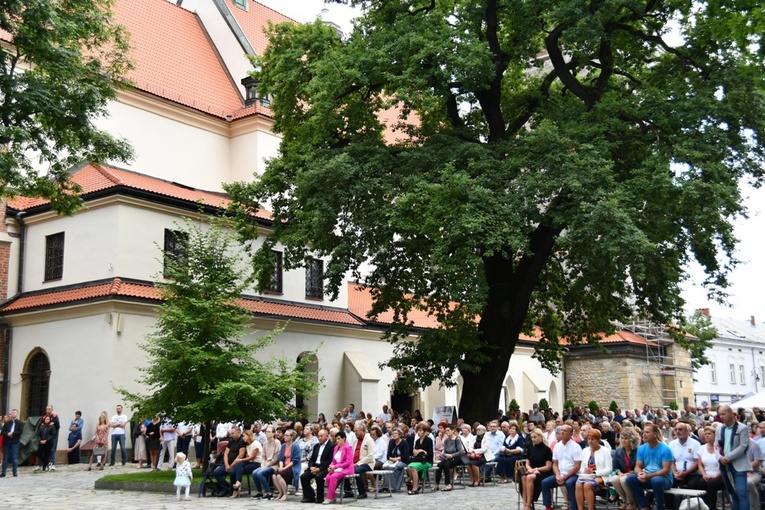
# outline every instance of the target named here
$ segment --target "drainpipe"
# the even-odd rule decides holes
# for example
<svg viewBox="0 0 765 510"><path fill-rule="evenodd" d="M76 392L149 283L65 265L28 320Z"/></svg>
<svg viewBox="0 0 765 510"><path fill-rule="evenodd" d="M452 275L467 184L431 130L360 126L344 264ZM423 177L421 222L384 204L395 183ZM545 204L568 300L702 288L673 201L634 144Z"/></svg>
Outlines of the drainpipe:
<svg viewBox="0 0 765 510"><path fill-rule="evenodd" d="M10 358L12 351L12 345L13 329L11 325L4 321L0 321L0 325L4 328L5 338L4 346L3 371L3 389L2 387L3 403L9 409L9 400L11 369ZM19 227L19 245L17 295L21 294L23 290L24 258L26 239L26 233L23 218L26 214L26 211L21 211L16 214L15 218Z"/></svg>
<svg viewBox="0 0 765 510"><path fill-rule="evenodd" d="M23 291L23 282L25 259L26 231L23 218L26 214L26 211L21 211L16 214L15 218L19 227L19 250L18 271L17 294L21 294Z"/></svg>
<svg viewBox="0 0 765 510"><path fill-rule="evenodd" d="M12 327L4 321L0 321L0 325L4 328L4 340L5 338L3 353L3 376L4 374L2 385L2 402L3 406L1 409L5 410L10 409L9 401L10 381L10 362L12 333Z"/></svg>
<svg viewBox="0 0 765 510"><path fill-rule="evenodd" d="M754 347L751 347L751 351L753 371L753 375L752 379L754 383L754 392L758 394L758 380L759 376L756 364L754 352Z"/></svg>

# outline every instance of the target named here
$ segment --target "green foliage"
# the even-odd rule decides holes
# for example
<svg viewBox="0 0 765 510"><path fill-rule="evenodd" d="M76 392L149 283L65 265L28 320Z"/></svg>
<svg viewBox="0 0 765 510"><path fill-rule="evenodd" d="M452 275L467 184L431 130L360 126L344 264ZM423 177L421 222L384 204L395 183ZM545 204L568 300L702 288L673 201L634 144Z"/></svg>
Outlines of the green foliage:
<svg viewBox="0 0 765 510"><path fill-rule="evenodd" d="M139 368L142 375L138 382L146 389L146 393L135 393L118 389L137 415L150 416L161 411L179 421L204 422L211 420L234 421L245 418L269 421L283 414L285 407L299 391L304 396L314 395L318 388L312 378L315 374L304 372L311 355L291 366L283 359L262 360L258 352L273 342L282 329L278 328L247 344L239 340L250 332L250 315L243 305L241 295L251 282L240 259L230 253L240 251L219 220L213 220L208 229L206 223L195 224L188 219L184 229L189 235L184 257L165 257L165 279L157 282L164 300L158 311L156 330L141 347L148 353L148 366Z"/></svg>
<svg viewBox="0 0 765 510"><path fill-rule="evenodd" d="M517 399L512 399L509 404L508 409L508 411L515 411L516 413L520 411L520 407L516 400Z"/></svg>
<svg viewBox="0 0 765 510"><path fill-rule="evenodd" d="M669 408L672 410L678 410L678 408L679 408L677 403L673 401L669 403Z"/></svg>
<svg viewBox="0 0 765 510"><path fill-rule="evenodd" d="M680 327L672 330L673 334L678 344L689 351L691 355L692 368L697 369L710 363L706 355L707 349L711 348L714 340L719 337L719 333L713 325L710 317L697 310L693 315L685 319L681 322Z"/></svg>
<svg viewBox="0 0 765 510"><path fill-rule="evenodd" d="M566 399L564 403L564 409L569 408L573 409L572 410L576 407L574 403L571 399Z"/></svg>
<svg viewBox="0 0 765 510"><path fill-rule="evenodd" d="M299 266L309 255L327 257L327 288L335 295L351 276L372 288L376 300L370 318L392 309L394 322L387 335L396 350L388 366L409 374L411 385L452 384L457 371L465 380L460 415L480 421L494 412L509 361L521 333L540 332L535 355L546 368L557 372L563 354L560 337L572 344L594 342L637 313L663 325L680 321L683 305L679 288L687 262L695 258L708 273L707 287L714 298L724 296L727 272L735 265L732 220L743 212L738 185L743 177L762 182L765 159L765 86L761 41L765 28L763 3L731 0L722 9L715 4L673 0L590 3L571 0L478 3L464 0L392 1L360 1L366 12L346 41L321 23L274 26L269 46L259 60L262 92L273 95L274 129L283 136L280 152L259 180L229 186L240 233L245 240L258 235L249 212L262 203L270 204L275 223L261 250L269 250L277 241L287 246L285 265ZM411 312L424 309L444 327L425 331L414 328ZM664 40L671 23L684 41L674 48ZM254 261L265 269L265 256Z"/></svg>
<svg viewBox="0 0 765 510"><path fill-rule="evenodd" d="M598 403L596 401L592 400L587 405L590 411L593 415L597 415L597 410L598 412L599 407Z"/></svg>
<svg viewBox="0 0 765 510"><path fill-rule="evenodd" d="M545 411L546 410L550 407L548 401L544 398L542 398L539 402L539 408L541 411Z"/></svg>
<svg viewBox="0 0 765 510"><path fill-rule="evenodd" d="M609 410L612 412L616 412L616 411L619 407L616 401L612 400L609 406Z"/></svg>
<svg viewBox="0 0 765 510"><path fill-rule="evenodd" d="M0 29L9 33L12 40L8 46L0 45L0 147L0 196L10 197L18 194L47 198L57 212L71 214L80 206L77 186L68 181L70 169L84 162L125 161L131 157L131 150L127 142L116 139L96 127L96 120L107 113L107 103L116 97L115 89L119 87L130 64L127 58L128 44L124 28L115 24L111 12L115 0L0 0Z"/></svg>

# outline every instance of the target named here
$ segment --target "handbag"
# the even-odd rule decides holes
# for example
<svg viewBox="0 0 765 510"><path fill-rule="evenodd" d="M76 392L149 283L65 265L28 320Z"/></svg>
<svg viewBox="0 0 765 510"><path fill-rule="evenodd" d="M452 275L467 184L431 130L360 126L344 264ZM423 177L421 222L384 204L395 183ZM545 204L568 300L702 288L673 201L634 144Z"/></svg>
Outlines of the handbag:
<svg viewBox="0 0 765 510"><path fill-rule="evenodd" d="M527 475L526 464L526 460L517 460L515 464L514 476L514 480L516 484L520 484L523 477Z"/></svg>
<svg viewBox="0 0 765 510"><path fill-rule="evenodd" d="M484 455L481 453L474 452L470 452L469 454L468 452L468 458L471 460L477 460L482 459Z"/></svg>
<svg viewBox="0 0 765 510"><path fill-rule="evenodd" d="M427 456L425 452L421 452L414 456L410 459L410 463L411 462L425 463L427 459Z"/></svg>
<svg viewBox="0 0 765 510"><path fill-rule="evenodd" d="M102 446L98 446L93 449L93 454L97 456L102 456L106 454L106 447Z"/></svg>

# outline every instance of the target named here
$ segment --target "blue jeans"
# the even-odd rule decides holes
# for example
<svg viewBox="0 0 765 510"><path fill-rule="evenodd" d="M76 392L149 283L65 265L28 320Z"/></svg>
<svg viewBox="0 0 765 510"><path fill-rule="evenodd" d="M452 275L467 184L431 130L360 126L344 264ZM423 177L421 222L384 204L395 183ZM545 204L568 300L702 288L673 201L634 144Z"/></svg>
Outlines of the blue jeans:
<svg viewBox="0 0 765 510"><path fill-rule="evenodd" d="M256 486L256 488L259 492L272 493L270 486L265 477L272 475L275 471L273 467L266 467L257 469L252 473L252 477Z"/></svg>
<svg viewBox="0 0 765 510"><path fill-rule="evenodd" d="M723 481L730 496L732 504L733 510L746 510L750 508L747 483L747 473L737 471L730 463L726 466L720 465ZM733 485L731 484L730 475L733 479Z"/></svg>
<svg viewBox="0 0 765 510"><path fill-rule="evenodd" d="M653 490L656 510L665 510L664 498L664 494L666 490L670 489L672 485L668 477L664 476L655 476L651 478L646 482L641 482L638 478L637 474L634 473L627 475L626 482L633 494L635 500L641 509L648 508L648 500L643 489L649 488Z"/></svg>
<svg viewBox="0 0 765 510"><path fill-rule="evenodd" d="M543 501L543 505L546 507L552 507L552 489L558 487L556 476L549 476L541 482ZM571 510L577 510L576 495L575 496L576 483L578 476L574 475L565 480L565 486L569 497L569 501Z"/></svg>
<svg viewBox="0 0 765 510"><path fill-rule="evenodd" d="M225 465L221 464L212 472L212 476L216 478L218 486L219 492L225 492L229 490L229 485L225 479L226 475L230 474L232 480L234 476L234 472L232 471L228 473L226 471Z"/></svg>
<svg viewBox="0 0 765 510"><path fill-rule="evenodd" d="M125 446L125 434L112 434L111 439L111 443L112 447L110 464L112 467L115 463L116 449L117 444L119 444L121 452L122 462L123 467L126 463L127 458Z"/></svg>
<svg viewBox="0 0 765 510"><path fill-rule="evenodd" d="M10 439L6 437L7 442L3 445L4 455L2 465L2 474L5 475L7 467L9 460L12 460L12 471L14 475L17 475L18 465L18 454L20 446L20 443L10 443Z"/></svg>

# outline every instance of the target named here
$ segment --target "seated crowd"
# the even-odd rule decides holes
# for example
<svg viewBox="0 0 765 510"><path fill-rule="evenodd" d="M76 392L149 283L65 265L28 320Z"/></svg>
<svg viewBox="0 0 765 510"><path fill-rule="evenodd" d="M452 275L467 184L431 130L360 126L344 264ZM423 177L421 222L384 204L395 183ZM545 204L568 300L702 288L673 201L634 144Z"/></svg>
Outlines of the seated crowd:
<svg viewBox="0 0 765 510"><path fill-rule="evenodd" d="M376 418L346 407L329 423L321 413L315 422L305 424L285 419L261 429L260 424L219 424L209 433L213 444L220 442L219 463L212 473L218 483L218 493L234 498L239 496L244 476L251 476L257 491L253 498L288 500L288 487L302 488L302 503L332 503L342 491L351 496L350 479L355 475L355 489L359 499L367 498L367 491L402 492L413 495L423 492L423 480L434 467L433 490L452 491L456 475L469 478L464 482L467 487L478 487L493 475L500 484L514 481L523 498L524 510L531 510L541 494L545 510L552 510L552 489L560 488L570 510L595 510L596 495L618 503L619 510L649 509L649 497L653 497L657 510L676 507L670 488L685 488L703 491L703 500L710 509L716 508L719 490L728 490L734 510L759 510L759 494L765 438L765 415L758 409L734 414L729 406L721 406L714 417L705 410L686 409L684 413L653 411L646 405L643 410L590 413L568 408L561 414L540 411L536 405L529 413L502 415L486 424L443 421L435 425L418 414L388 412L387 405ZM385 471L379 488L370 471ZM155 455L151 466L158 466Z"/></svg>

